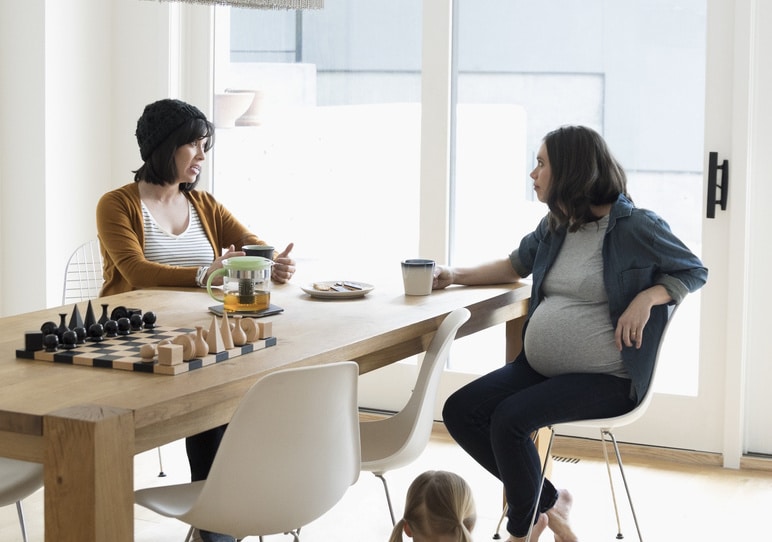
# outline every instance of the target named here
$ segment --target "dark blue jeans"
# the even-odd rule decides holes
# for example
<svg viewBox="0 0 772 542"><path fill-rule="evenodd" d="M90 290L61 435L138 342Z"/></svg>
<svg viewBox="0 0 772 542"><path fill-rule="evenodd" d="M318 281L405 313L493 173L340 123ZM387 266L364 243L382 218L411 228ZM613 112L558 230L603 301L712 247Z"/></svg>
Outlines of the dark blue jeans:
<svg viewBox="0 0 772 542"><path fill-rule="evenodd" d="M502 481L508 505L508 533L520 537L526 536L532 515L541 474L540 460L531 436L534 431L553 424L573 421L616 416L630 411L636 405L631 396L631 380L600 374L569 374L548 378L536 372L524 361L516 361L486 375L461 388L448 398L443 409L443 419L449 432L459 445L487 470ZM544 513L555 505L558 493L549 480L545 480L538 511Z"/></svg>
<svg viewBox="0 0 772 542"><path fill-rule="evenodd" d="M225 424L192 436L186 438L186 450L189 462L191 473L191 482L205 480L208 476L211 467L228 424Z"/></svg>

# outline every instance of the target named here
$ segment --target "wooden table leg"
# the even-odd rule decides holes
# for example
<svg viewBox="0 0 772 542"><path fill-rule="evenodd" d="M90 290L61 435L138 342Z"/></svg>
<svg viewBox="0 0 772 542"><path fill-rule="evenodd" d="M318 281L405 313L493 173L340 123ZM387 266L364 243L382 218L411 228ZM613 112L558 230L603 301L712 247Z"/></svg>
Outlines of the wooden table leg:
<svg viewBox="0 0 772 542"><path fill-rule="evenodd" d="M133 462L134 440L133 416L131 411L92 405L68 408L46 415L43 422L44 446L44 462L45 542L73 541L86 542L133 542Z"/></svg>

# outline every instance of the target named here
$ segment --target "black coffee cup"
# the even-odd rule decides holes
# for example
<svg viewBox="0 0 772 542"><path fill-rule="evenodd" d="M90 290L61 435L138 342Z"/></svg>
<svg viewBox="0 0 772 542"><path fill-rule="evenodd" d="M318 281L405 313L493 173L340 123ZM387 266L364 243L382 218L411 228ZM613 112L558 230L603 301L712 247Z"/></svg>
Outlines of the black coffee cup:
<svg viewBox="0 0 772 542"><path fill-rule="evenodd" d="M274 247L266 245L243 245L242 250L248 256L256 256L263 257L268 259L273 260L274 256Z"/></svg>

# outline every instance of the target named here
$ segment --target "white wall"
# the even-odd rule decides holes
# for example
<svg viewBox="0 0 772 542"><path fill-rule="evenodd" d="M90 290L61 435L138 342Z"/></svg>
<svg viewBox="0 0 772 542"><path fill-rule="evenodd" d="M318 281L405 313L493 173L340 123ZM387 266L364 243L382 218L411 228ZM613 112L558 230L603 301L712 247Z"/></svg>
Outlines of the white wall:
<svg viewBox="0 0 772 542"><path fill-rule="evenodd" d="M132 0L26 0L22 2L0 1L0 213L0 246L3 256L0 265L0 315L9 315L60 304L64 268L70 253L81 243L96 235L94 208L102 193L133 180L131 171L140 165L134 133L136 122L145 104L170 95L173 74L170 65L171 13L177 10L169 4Z"/></svg>
<svg viewBox="0 0 772 542"><path fill-rule="evenodd" d="M46 276L45 217L44 184L46 165L42 153L45 146L45 71L44 6L41 0L17 3L4 0L0 5L0 239L2 243L2 259L0 263L0 313L18 312L27 306L38 308L44 304ZM25 262L23 270L19 269L21 261Z"/></svg>

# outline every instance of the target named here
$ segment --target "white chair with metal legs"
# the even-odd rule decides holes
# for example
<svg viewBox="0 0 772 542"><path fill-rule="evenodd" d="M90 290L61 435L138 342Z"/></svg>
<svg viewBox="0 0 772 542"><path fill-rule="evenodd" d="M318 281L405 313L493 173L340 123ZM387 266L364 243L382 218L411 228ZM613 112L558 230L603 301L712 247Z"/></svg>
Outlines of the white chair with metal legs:
<svg viewBox="0 0 772 542"><path fill-rule="evenodd" d="M43 486L43 465L36 463L5 458L0 458L0 507L15 503L17 510L23 541L28 542L25 522L23 513L22 500L35 492Z"/></svg>
<svg viewBox="0 0 772 542"><path fill-rule="evenodd" d="M300 528L321 516L334 506L360 475L359 417L357 403L358 365L354 362L340 362L325 365L286 369L269 374L255 383L242 398L226 430L206 481L142 489L135 492L135 502L164 516L176 518L204 530L228 534L237 538L286 533L298 542Z"/></svg>
<svg viewBox="0 0 772 542"><path fill-rule="evenodd" d="M98 297L104 281L102 273L102 260L99 242L96 238L80 245L71 255L66 266L64 280L62 303L64 305Z"/></svg>
<svg viewBox="0 0 772 542"><path fill-rule="evenodd" d="M676 306L672 305L668 307L668 318L661 336L649 385L646 393L638 405L628 413L616 417L572 422L566 426L584 427L595 428L599 430L612 496L617 525L617 539L623 539L621 524L607 448L606 436L610 439L613 446L617 462L624 485L639 540L643 542L641 531L626 477L617 441L613 433L615 429L631 424L643 416L651 403L653 396L654 383L662 349L667 332L676 311ZM549 457L554 437L556 426L552 426L547 453L547 457ZM535 502L539 503L545 475L544 468L542 474L542 482L539 487L539 491ZM530 542L531 533L530 529L525 541ZM531 529L536 517L536 509L531 524Z"/></svg>
<svg viewBox="0 0 772 542"><path fill-rule="evenodd" d="M430 438L433 422L434 405L441 373L447 360L451 346L458 330L472 316L467 308L459 308L447 315L435 334L424 356L416 382L410 398L402 410L390 417L381 420L360 422L360 427L362 458L362 470L371 472L382 480L393 525L395 520L387 483L384 475L386 471L401 467L412 462L423 452Z"/></svg>
<svg viewBox="0 0 772 542"><path fill-rule="evenodd" d="M99 239L92 239L79 246L71 255L65 269L62 301L63 305L89 300L99 297L102 286L104 282L103 275L103 264ZM163 467L161 448L158 446L159 477L166 477Z"/></svg>

